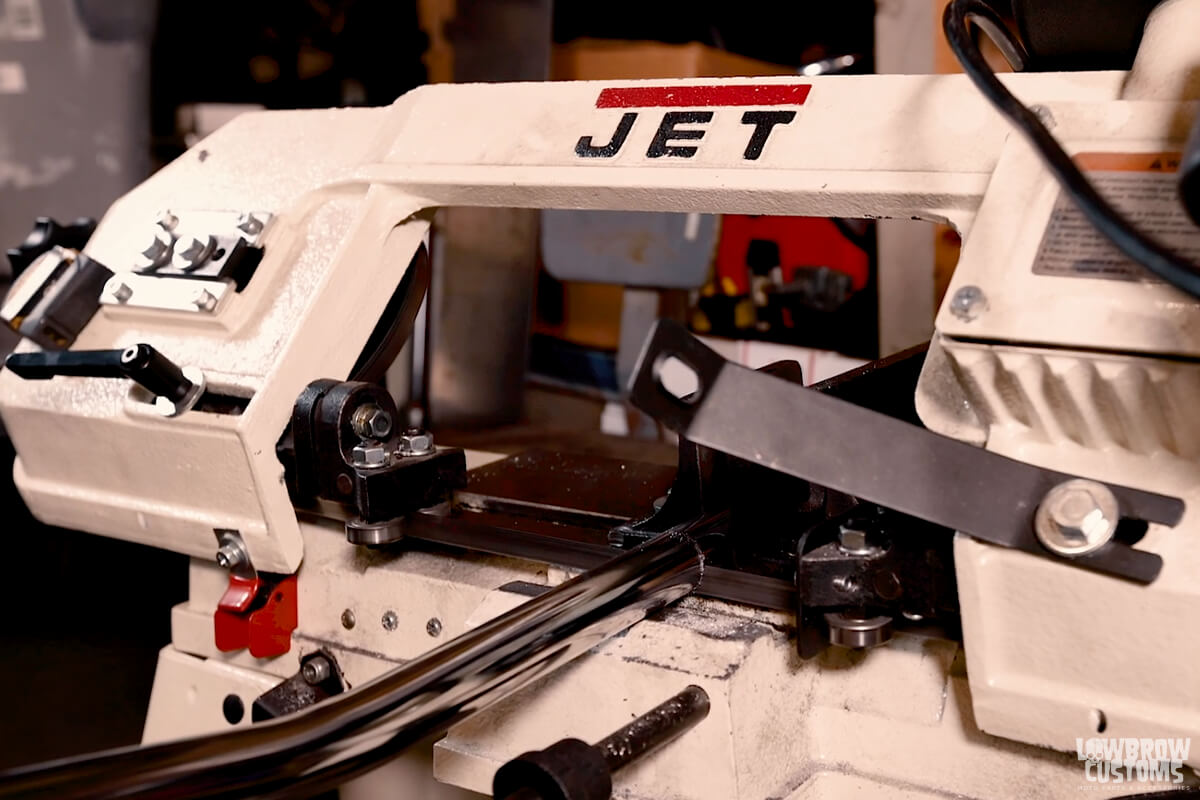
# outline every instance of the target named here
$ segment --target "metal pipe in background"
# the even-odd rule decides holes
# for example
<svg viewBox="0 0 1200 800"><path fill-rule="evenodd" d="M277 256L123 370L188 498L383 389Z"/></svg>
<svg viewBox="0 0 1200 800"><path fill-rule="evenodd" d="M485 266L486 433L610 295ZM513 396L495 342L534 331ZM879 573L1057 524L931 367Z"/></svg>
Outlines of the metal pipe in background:
<svg viewBox="0 0 1200 800"><path fill-rule="evenodd" d="M193 798L279 792L293 795L340 783L366 771L393 754L537 680L653 612L693 592L702 578L704 557L717 538L704 535L721 521L708 520L702 530L682 527L659 536L450 641L435 650L360 687L296 714L231 732L141 748L125 748L0 773L0 796ZM370 749L347 757L347 751Z"/></svg>

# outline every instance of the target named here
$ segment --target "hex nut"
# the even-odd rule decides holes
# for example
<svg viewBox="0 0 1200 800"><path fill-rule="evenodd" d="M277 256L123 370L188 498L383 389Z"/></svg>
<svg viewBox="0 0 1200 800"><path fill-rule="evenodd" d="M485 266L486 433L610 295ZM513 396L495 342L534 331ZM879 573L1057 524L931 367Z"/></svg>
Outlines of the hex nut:
<svg viewBox="0 0 1200 800"><path fill-rule="evenodd" d="M402 456L419 456L431 454L435 451L434 440L432 434L419 428L410 428L401 434L398 454Z"/></svg>
<svg viewBox="0 0 1200 800"><path fill-rule="evenodd" d="M375 469L389 465L391 461L391 455L383 445L376 442L362 443L353 447L351 455L353 464L357 467L368 469Z"/></svg>

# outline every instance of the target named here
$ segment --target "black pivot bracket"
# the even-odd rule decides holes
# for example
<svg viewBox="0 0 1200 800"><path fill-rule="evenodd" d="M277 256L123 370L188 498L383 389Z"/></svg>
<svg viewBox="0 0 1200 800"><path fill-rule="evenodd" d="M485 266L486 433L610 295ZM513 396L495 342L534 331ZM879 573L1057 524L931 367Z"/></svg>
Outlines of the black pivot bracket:
<svg viewBox="0 0 1200 800"><path fill-rule="evenodd" d="M458 448L435 447L430 433L397 425L400 415L388 391L374 382L322 380L311 382L301 393L294 406L291 422L275 449L285 469L285 480L293 503L297 508L318 510L322 504L334 504L348 511L347 538L356 545L382 546L402 539L407 515L445 503L454 489L466 486L465 454Z"/></svg>

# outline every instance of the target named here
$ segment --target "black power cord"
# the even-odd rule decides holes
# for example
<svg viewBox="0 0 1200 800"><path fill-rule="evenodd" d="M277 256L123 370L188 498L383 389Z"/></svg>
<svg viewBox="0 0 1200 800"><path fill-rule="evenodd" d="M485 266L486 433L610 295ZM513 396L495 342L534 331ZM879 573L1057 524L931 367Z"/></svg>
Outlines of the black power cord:
<svg viewBox="0 0 1200 800"><path fill-rule="evenodd" d="M972 24L978 25L997 45L1016 70L1024 69L1026 59L1023 49L1008 31L998 14L984 0L952 0L945 9L943 27L947 42L967 75L981 92L1033 145L1049 170L1087 219L1125 255L1171 285L1200 299L1200 269L1137 230L1095 189L1034 112L1017 99L995 74L982 55L969 29Z"/></svg>

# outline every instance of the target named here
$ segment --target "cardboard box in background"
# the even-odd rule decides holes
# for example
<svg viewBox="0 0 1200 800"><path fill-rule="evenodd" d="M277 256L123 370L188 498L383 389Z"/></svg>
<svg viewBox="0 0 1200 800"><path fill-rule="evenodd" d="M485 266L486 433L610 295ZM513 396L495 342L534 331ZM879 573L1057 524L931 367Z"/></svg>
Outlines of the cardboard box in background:
<svg viewBox="0 0 1200 800"><path fill-rule="evenodd" d="M551 76L553 80L622 80L656 78L677 78L796 75L794 68L749 58L697 43L676 45L653 42L581 39L555 46L552 52ZM588 347L614 351L618 346L623 290L622 286L594 283L563 282L562 323L552 325L535 321L536 330Z"/></svg>
<svg viewBox="0 0 1200 800"><path fill-rule="evenodd" d="M589 39L581 39L562 45L556 45L552 51L551 80L615 80L653 78L675 78L795 75L795 68L765 62L720 50L695 42L687 44Z"/></svg>

